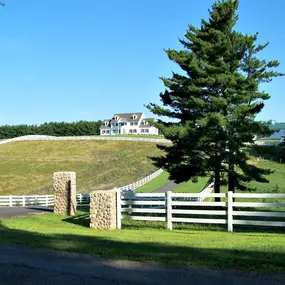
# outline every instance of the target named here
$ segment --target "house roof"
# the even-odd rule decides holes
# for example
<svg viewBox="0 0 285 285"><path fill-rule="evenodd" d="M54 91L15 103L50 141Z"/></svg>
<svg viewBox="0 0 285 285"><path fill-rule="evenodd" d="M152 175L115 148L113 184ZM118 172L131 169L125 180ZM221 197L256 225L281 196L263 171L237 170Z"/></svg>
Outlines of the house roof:
<svg viewBox="0 0 285 285"><path fill-rule="evenodd" d="M130 122L133 121L139 121L141 118L143 114L144 113L139 112L137 113L120 113L114 114L113 118L114 117L117 116L124 121ZM138 118L134 120L132 118L133 115L136 115ZM112 119L112 120L110 121L115 122L117 121Z"/></svg>
<svg viewBox="0 0 285 285"><path fill-rule="evenodd" d="M282 122L278 123L274 123L269 125L269 129L271 130L275 130L277 131L281 129L285 129L285 122Z"/></svg>

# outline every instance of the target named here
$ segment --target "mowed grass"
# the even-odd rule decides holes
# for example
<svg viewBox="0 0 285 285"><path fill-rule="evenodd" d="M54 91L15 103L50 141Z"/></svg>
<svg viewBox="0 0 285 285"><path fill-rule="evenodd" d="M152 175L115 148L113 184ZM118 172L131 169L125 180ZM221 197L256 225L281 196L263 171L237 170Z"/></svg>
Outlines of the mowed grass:
<svg viewBox="0 0 285 285"><path fill-rule="evenodd" d="M178 186L175 190L176 193L196 193L200 192L207 186L209 179L210 178L204 177L199 177L198 181L196 183L191 181L191 180L184 183Z"/></svg>
<svg viewBox="0 0 285 285"><path fill-rule="evenodd" d="M156 170L148 156L162 154L157 148L155 143L141 142L109 141L27 141L23 142L16 142L0 145L0 195L17 194L45 194L52 193L52 174L57 171L75 171L77 174L77 193L86 193L96 189L111 189L115 187L122 186L136 181L148 175Z"/></svg>
<svg viewBox="0 0 285 285"><path fill-rule="evenodd" d="M158 176L149 182L140 187L136 189L136 192L143 193L148 193L153 192L169 182L169 174L165 171Z"/></svg>
<svg viewBox="0 0 285 285"><path fill-rule="evenodd" d="M165 171L164 172L154 179L142 186L136 189L136 192L141 193L148 193L153 192L163 186L169 183L169 175L170 174ZM177 186L177 188L175 188L174 192L181 193L197 193L202 191L206 186L209 179L210 178L206 178L202 177L204 178L199 178L197 183L190 181L187 182Z"/></svg>
<svg viewBox="0 0 285 285"><path fill-rule="evenodd" d="M265 176L268 179L269 183L261 183L254 181L249 182L247 183L248 187L255 189L253 193L285 193L285 164L267 160L262 160L258 158L253 158L252 156L250 163L262 168L270 169L274 171L272 174ZM227 187L222 187L221 190L224 193L228 191ZM246 192L248 191L244 191L242 192Z"/></svg>
<svg viewBox="0 0 285 285"><path fill-rule="evenodd" d="M88 228L89 222L88 208L80 210L76 217L59 216L52 214L39 215L2 220L0 226L0 242L6 242L20 244L36 248L86 253L91 254L97 254L112 258L145 261L157 261L169 264L180 264L188 266L193 266L250 271L254 270L275 273L284 273L285 247L285 233L244 232L229 233L214 227L210 228L199 226L189 226L184 229L180 226L174 226L173 231L165 230L165 223L147 222L123 221L123 229L114 231L96 230Z"/></svg>

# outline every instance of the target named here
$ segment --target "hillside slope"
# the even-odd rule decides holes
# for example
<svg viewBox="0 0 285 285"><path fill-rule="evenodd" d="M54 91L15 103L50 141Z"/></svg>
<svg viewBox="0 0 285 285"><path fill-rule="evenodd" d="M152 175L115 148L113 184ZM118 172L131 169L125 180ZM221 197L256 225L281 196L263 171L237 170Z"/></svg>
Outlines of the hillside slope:
<svg viewBox="0 0 285 285"><path fill-rule="evenodd" d="M75 171L77 174L77 193L87 193L94 189L110 189L117 186L126 185L142 178L156 170L148 156L158 155L160 152L156 147L156 143L140 142L110 141L27 141L5 144L0 146L0 195L17 194L43 194L52 193L52 173L58 171Z"/></svg>

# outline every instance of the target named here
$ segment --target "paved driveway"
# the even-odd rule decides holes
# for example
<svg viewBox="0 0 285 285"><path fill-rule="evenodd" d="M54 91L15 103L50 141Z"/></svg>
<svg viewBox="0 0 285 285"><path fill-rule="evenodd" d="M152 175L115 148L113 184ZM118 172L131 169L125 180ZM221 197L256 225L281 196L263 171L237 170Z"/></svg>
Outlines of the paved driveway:
<svg viewBox="0 0 285 285"><path fill-rule="evenodd" d="M172 181L170 181L165 185L161 186L161 187L154 191L154 193L166 193L168 191L175 191L175 189L179 186L183 184L183 181L182 183L178 183L178 184L171 180Z"/></svg>
<svg viewBox="0 0 285 285"><path fill-rule="evenodd" d="M49 212L52 212L53 210L52 208L40 207L26 207L28 208L20 207L1 207L0 210L0 219L3 218L12 218L20 216L24 216L38 214Z"/></svg>
<svg viewBox="0 0 285 285"><path fill-rule="evenodd" d="M160 265L156 263L149 263L135 262L120 260L115 260L83 254L37 250L32 249L21 246L6 244L0 244L0 285L55 285L59 284L78 285L99 285L123 284L130 285L132 284L171 285L177 284L182 285L276 285L285 285L285 275L262 275L253 273L249 274L226 271L205 269L190 267L171 267Z"/></svg>

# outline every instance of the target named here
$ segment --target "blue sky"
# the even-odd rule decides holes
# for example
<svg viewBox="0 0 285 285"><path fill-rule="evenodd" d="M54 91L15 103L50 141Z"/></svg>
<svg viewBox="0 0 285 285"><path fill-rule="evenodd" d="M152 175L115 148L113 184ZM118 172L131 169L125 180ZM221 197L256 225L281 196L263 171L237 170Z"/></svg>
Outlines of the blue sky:
<svg viewBox="0 0 285 285"><path fill-rule="evenodd" d="M168 59L163 49L170 48L181 49L178 38L182 38L189 24L200 25L201 18L208 18L208 9L214 1L210 0L171 0L86 0L82 1L68 0L4 0L7 6L0 9L0 22L1 26L0 43L1 66L0 71L0 92L1 96L0 113L0 124L39 124L44 122L55 121L97 120L111 117L112 113L143 111L149 116L151 115L143 105L152 102L159 103L159 93L165 89L158 76L170 76L172 70L177 70L176 66ZM260 42L270 41L270 45L261 55L268 59L277 59L281 62L279 70L285 72L284 0L240 0L239 19L236 29L245 33L260 32ZM280 78L263 87L272 96L258 118L263 120L272 119L285 122L285 113L284 78Z"/></svg>

